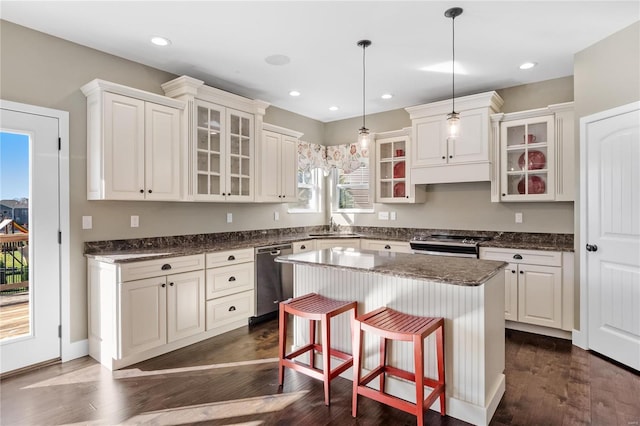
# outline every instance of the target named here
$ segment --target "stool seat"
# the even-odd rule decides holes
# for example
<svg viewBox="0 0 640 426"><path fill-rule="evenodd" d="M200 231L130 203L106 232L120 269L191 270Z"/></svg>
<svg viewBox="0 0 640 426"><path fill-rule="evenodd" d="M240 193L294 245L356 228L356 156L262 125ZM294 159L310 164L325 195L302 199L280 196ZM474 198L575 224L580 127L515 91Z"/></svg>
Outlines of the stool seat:
<svg viewBox="0 0 640 426"><path fill-rule="evenodd" d="M383 307L362 315L354 319L354 339L353 343L354 359L353 364L354 372L352 414L355 418L357 414L357 399L359 394L415 415L419 426L424 425L424 410L429 408L436 399L440 398L440 414L445 415L444 337L444 319L439 317L423 317L401 313L390 308ZM387 339L414 342L414 372L406 371L387 364ZM380 336L380 361L378 366L365 376L361 377L362 339L364 331ZM415 383L416 389L416 403L414 404L385 392L385 375L398 377ZM438 379L424 378L424 339L434 332L436 333L436 346L438 373ZM379 377L379 390L367 386L375 377ZM433 389L425 398L424 385Z"/></svg>
<svg viewBox="0 0 640 426"><path fill-rule="evenodd" d="M320 380L324 381L325 405L330 405L330 381L353 365L353 356L344 352L331 348L331 318L344 313L350 313L350 323L354 321L357 310L357 301L341 301L328 298L314 293L311 293L279 303L279 383L281 387L284 383L284 368L286 367ZM286 354L287 316L289 314L310 320L309 333L309 343L290 353ZM322 370L315 367L315 352L322 354ZM309 364L302 363L294 359L309 352ZM321 326L321 344L316 343L316 331L317 321ZM341 360L340 364L331 370L331 356Z"/></svg>

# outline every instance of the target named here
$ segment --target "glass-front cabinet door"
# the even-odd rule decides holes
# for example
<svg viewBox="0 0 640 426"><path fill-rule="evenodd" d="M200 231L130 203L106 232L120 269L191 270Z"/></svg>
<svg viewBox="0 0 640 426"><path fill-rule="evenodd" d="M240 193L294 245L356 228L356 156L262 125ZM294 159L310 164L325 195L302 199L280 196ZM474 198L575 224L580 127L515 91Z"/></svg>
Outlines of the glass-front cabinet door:
<svg viewBox="0 0 640 426"><path fill-rule="evenodd" d="M252 197L252 184L253 140L254 124L252 115L243 112L227 109L227 121L229 124L229 136L228 167L227 174L228 178L227 196L246 198Z"/></svg>
<svg viewBox="0 0 640 426"><path fill-rule="evenodd" d="M400 200L404 201L408 197L407 172L409 171L406 165L407 141L407 137L394 137L396 138L380 139L376 141L377 147L378 171L377 169L378 183L378 201L383 202L396 201Z"/></svg>
<svg viewBox="0 0 640 426"><path fill-rule="evenodd" d="M554 140L555 134L553 116L544 116L501 123L501 200L506 201L541 201L554 199L554 172L555 168L554 155Z"/></svg>
<svg viewBox="0 0 640 426"><path fill-rule="evenodd" d="M196 151L196 159L195 194L197 198L210 199L212 195L222 197L225 190L224 181L224 163L225 151L224 136L226 132L225 125L225 107L199 101L196 105L196 138L197 142Z"/></svg>

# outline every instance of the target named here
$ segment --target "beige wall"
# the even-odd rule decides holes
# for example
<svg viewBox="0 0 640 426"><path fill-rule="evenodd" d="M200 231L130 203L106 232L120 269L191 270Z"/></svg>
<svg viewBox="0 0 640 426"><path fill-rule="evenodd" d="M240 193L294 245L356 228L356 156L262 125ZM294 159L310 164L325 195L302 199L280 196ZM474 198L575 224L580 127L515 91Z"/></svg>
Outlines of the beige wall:
<svg viewBox="0 0 640 426"><path fill-rule="evenodd" d="M163 94L160 84L175 78L174 75L19 26L6 21L0 21L0 98L7 100L67 111L70 116L70 166L71 322L72 342L87 338L86 263L82 253L84 241L203 233L324 224L326 220L325 214L288 214L285 206L276 204L240 204L86 201L86 99L80 90L81 86L95 78L99 78L152 92ZM298 115L281 110L272 113L269 108L267 116L271 124L300 129L314 138L322 139L322 124ZM81 218L85 215L93 216L93 230L81 230ZM140 215L140 228L129 228L129 215ZM226 212L233 213L233 224L226 224ZM273 211L280 211L280 222L273 221Z"/></svg>
<svg viewBox="0 0 640 426"><path fill-rule="evenodd" d="M640 21L577 53L574 58L574 87L575 93L576 135L580 135L579 120L585 116L640 100ZM575 205L575 230L574 237L575 247L583 247L583 242L580 233L580 199L578 190ZM576 302L574 311L576 328L579 329L580 307L579 286L576 285L574 298ZM579 171L580 147L578 142L576 149L576 181L580 187ZM580 277L580 257L575 256L575 271L576 277ZM580 279L576 278L577 284Z"/></svg>

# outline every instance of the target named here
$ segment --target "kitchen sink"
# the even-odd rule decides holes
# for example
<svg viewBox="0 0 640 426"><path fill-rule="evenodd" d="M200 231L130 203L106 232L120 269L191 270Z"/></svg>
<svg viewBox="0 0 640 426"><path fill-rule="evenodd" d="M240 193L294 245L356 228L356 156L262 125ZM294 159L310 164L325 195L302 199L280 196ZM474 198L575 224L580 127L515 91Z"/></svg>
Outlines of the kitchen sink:
<svg viewBox="0 0 640 426"><path fill-rule="evenodd" d="M328 238L352 237L354 237L360 236L359 234L355 233L332 232L322 232L320 233L310 233L309 236L312 237L319 238L323 237Z"/></svg>

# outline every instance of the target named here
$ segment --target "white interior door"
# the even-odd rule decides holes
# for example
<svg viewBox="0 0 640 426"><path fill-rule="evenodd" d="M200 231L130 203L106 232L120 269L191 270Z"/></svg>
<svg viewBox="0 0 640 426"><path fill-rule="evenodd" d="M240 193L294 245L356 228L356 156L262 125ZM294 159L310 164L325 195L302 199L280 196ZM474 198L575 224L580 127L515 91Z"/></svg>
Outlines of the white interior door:
<svg viewBox="0 0 640 426"><path fill-rule="evenodd" d="M0 373L2 373L60 357L61 348L59 335L60 315L60 246L58 242L60 226L59 185L59 119L50 117L20 112L4 107L0 110L0 131L8 133L25 135L28 142L29 170L29 188L28 192L29 215L28 227L29 241L29 311L28 315L29 331L23 335L7 338L0 341Z"/></svg>
<svg viewBox="0 0 640 426"><path fill-rule="evenodd" d="M640 370L640 102L626 107L584 118L582 130L586 151L582 184L586 186L583 217L586 221L586 233L582 234L584 267L582 280L586 280L588 295L588 347L635 369Z"/></svg>

